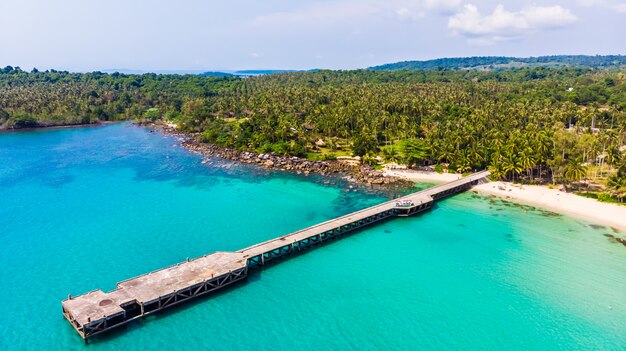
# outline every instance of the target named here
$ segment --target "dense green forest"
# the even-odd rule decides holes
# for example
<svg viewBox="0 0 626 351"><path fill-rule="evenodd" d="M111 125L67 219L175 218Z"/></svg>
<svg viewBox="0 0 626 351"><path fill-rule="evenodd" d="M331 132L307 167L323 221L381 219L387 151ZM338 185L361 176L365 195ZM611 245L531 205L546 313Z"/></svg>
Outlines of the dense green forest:
<svg viewBox="0 0 626 351"><path fill-rule="evenodd" d="M626 71L566 67L558 68L543 67L495 71L422 70L418 71L325 71L285 73L247 78L143 74L137 75L92 73L82 74L63 72L26 72L8 66L0 71L0 123L4 128L92 122L96 120L145 119L175 121L182 130L195 133L203 141L226 147L330 160L341 155L359 155L364 162L376 165L381 160L416 165L436 165L437 169L446 169L462 172L489 168L497 178L529 182L575 183L584 178L593 180L606 187L605 195L621 201L626 197L626 107Z"/></svg>
<svg viewBox="0 0 626 351"><path fill-rule="evenodd" d="M465 69L482 69L487 70L516 68L540 66L565 66L595 68L622 68L626 67L626 56L618 55L599 55L595 56L581 55L558 55L556 56L545 56L521 58L515 57L490 56L480 57L444 58L422 61L405 61L377 66L370 68L373 70L417 70L450 69L456 70Z"/></svg>
<svg viewBox="0 0 626 351"><path fill-rule="evenodd" d="M91 123L98 121L111 121L141 118L150 108L158 106L163 112L159 117L178 115L183 105L190 99L206 99L216 96L221 89L228 89L241 82L236 77L206 77L190 75L161 75L153 74L129 75L117 73L107 74L98 72L90 73L71 73L63 71L28 72L8 66L0 70L0 128L18 128Z"/></svg>

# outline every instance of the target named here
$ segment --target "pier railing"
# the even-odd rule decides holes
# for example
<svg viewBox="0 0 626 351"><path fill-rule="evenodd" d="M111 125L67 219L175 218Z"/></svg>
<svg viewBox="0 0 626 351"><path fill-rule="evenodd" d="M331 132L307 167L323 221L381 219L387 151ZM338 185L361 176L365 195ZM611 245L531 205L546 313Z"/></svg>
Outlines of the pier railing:
<svg viewBox="0 0 626 351"><path fill-rule="evenodd" d="M259 243L235 252L217 252L180 263L117 283L116 289L106 293L100 290L95 290L76 297L70 297L62 302L63 315L85 341L91 337L171 306L222 288L246 278L250 267L261 266L278 259L306 249L372 224L395 217L410 216L431 209L435 201L466 190L487 177L489 172L483 171L440 185L320 223L265 242Z"/></svg>

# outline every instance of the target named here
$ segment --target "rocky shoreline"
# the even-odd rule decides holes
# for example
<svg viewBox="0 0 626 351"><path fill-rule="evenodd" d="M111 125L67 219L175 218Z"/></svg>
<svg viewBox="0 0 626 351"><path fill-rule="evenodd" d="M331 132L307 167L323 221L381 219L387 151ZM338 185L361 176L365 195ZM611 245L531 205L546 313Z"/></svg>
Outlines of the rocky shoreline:
<svg viewBox="0 0 626 351"><path fill-rule="evenodd" d="M66 124L54 125L39 125L30 127L16 128L7 128L0 125L0 133L7 133L22 132L40 130L51 130L62 129L83 128L96 127L113 124L127 122L125 121L93 121L95 122L87 123Z"/></svg>
<svg viewBox="0 0 626 351"><path fill-rule="evenodd" d="M207 157L217 157L246 164L256 165L268 169L281 170L301 175L318 174L324 176L339 176L351 182L373 187L390 188L409 187L412 183L398 177L386 176L382 171L376 170L367 165L356 165L341 161L312 161L296 157L282 156L274 154L263 154L220 147L215 145L199 142L194 134L179 131L174 127L165 124L138 122L134 125L155 129L167 135L183 138L181 145L186 148Z"/></svg>

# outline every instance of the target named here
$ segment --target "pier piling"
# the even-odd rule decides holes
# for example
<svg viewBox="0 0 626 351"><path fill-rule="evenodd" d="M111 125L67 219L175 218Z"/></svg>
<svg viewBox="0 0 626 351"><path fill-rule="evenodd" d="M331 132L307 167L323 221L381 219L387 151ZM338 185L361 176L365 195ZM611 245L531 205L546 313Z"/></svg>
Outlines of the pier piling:
<svg viewBox="0 0 626 351"><path fill-rule="evenodd" d="M129 322L199 296L204 295L247 278L250 268L262 266L277 259L316 245L377 222L395 217L407 217L431 209L434 202L451 195L467 190L490 174L487 170L463 178L339 217L304 229L233 252L217 252L193 259L186 258L184 262L149 273L118 283L116 289L106 293L100 290L96 290L77 296L70 295L61 303L63 315L86 342L89 338L125 324Z"/></svg>

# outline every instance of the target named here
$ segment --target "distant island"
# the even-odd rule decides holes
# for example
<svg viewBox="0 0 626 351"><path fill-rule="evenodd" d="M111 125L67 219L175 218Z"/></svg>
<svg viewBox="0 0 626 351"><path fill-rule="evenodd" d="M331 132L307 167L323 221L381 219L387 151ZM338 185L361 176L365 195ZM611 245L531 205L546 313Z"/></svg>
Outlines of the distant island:
<svg viewBox="0 0 626 351"><path fill-rule="evenodd" d="M556 56L520 57L488 56L480 57L443 58L421 61L408 61L386 64L368 68L374 70L432 70L439 69L462 70L466 69L485 70L500 70L516 68L523 68L543 66L552 67L561 67L566 66L570 67L593 68L622 68L626 67L626 56L622 55L598 55L594 56L586 55L554 55Z"/></svg>
<svg viewBox="0 0 626 351"><path fill-rule="evenodd" d="M246 70L224 71L209 71L201 73L198 75L205 76L220 77L229 76L248 77L264 75L276 74L283 73L304 72L306 71L294 70L288 70L270 69L265 70Z"/></svg>
<svg viewBox="0 0 626 351"><path fill-rule="evenodd" d="M209 71L205 72L198 74L199 76L212 77L232 77L236 76L235 74L223 72L215 71Z"/></svg>
<svg viewBox="0 0 626 351"><path fill-rule="evenodd" d="M265 70L239 70L234 72L235 75L252 76L264 75L282 73L304 72L303 71L297 70L290 70L272 69L269 69Z"/></svg>

